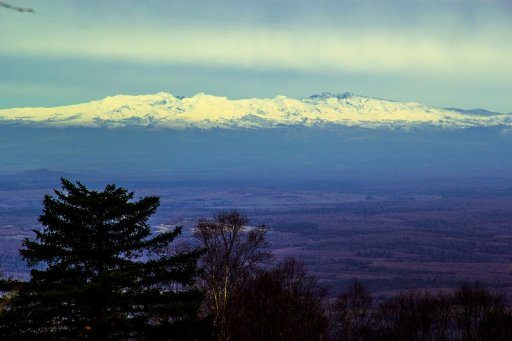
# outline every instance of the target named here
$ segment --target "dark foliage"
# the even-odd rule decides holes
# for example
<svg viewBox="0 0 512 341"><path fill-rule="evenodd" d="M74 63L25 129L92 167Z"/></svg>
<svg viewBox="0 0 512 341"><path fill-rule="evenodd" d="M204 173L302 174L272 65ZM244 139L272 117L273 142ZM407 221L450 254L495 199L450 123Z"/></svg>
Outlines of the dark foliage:
<svg viewBox="0 0 512 341"><path fill-rule="evenodd" d="M479 285L462 285L455 293L453 299L453 312L455 324L460 339L465 340L512 340L512 316L506 305L504 296L500 293L492 293L487 289Z"/></svg>
<svg viewBox="0 0 512 341"><path fill-rule="evenodd" d="M428 293L407 292L399 295L379 305L376 310L374 316L375 330L375 338L379 340L447 340L449 332L450 312L450 305L448 299L445 295L441 294L434 296Z"/></svg>
<svg viewBox="0 0 512 341"><path fill-rule="evenodd" d="M360 283L356 283L345 293L339 296L331 308L331 323L333 327L333 340L416 340L420 341L449 340L512 340L512 315L505 303L503 295L498 292L494 292L479 285L463 285L457 290L450 294L444 293L432 294L428 292L406 292L393 297L375 306L369 305L371 298L366 290Z"/></svg>
<svg viewBox="0 0 512 341"><path fill-rule="evenodd" d="M231 304L236 308L236 317L231 319L230 329L233 340L252 340L257 341L292 340L325 340L327 328L327 319L324 314L323 303L327 291L319 285L314 277L308 275L304 266L293 259L287 259L271 270L263 270L246 283L244 287L233 295Z"/></svg>
<svg viewBox="0 0 512 341"><path fill-rule="evenodd" d="M30 281L22 283L2 299L3 309L0 320L0 333L5 337L14 337L60 339L157 339L190 340L194 330L199 329L199 323L196 318L202 294L195 287L195 279L198 273L197 260L200 255L198 251L170 254L165 251L169 245L180 233L180 228L152 237L147 220L156 210L159 205L159 197L147 197L133 201L133 193L110 184L102 191L90 190L80 183L75 183L62 179L62 190L55 190L55 196L45 195L44 208L39 220L44 228L35 231L35 240L26 239L20 253L32 269Z"/></svg>

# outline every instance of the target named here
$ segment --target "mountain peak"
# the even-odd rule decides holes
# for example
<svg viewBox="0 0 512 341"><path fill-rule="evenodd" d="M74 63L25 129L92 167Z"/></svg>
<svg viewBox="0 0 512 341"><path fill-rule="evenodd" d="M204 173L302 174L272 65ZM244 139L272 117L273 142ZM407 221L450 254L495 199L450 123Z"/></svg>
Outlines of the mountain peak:
<svg viewBox="0 0 512 341"><path fill-rule="evenodd" d="M308 99L318 100L321 99L327 99L331 98L342 99L347 99L355 96L356 95L350 92L346 92L335 94L333 94L329 92L323 92L319 94L314 94L308 97Z"/></svg>

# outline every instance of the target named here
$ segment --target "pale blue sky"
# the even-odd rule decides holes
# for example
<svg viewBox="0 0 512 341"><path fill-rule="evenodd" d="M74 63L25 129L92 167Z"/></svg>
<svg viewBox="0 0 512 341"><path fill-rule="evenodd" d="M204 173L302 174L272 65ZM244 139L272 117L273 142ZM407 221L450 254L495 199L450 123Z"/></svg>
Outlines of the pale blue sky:
<svg viewBox="0 0 512 341"><path fill-rule="evenodd" d="M448 107L481 108L512 113L512 1L433 0L313 1L298 0L176 1L50 0L44 1L10 0L10 4L34 8L35 13L22 13L0 8L0 107L61 105L81 102L117 94L142 94L164 91L187 96L202 92L234 98L287 96L304 97L323 91L338 92L349 91L369 96Z"/></svg>

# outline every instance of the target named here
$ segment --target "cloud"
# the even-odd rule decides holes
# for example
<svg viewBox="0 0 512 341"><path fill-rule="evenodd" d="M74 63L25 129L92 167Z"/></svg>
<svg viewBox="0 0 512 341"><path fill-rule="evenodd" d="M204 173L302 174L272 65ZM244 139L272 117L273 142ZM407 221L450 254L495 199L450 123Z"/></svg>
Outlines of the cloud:
<svg viewBox="0 0 512 341"><path fill-rule="evenodd" d="M24 39L19 39L14 35L10 38L3 38L1 53L14 55L18 54L42 56L95 58L146 63L177 64L195 64L205 66L226 66L238 68L299 70L309 72L353 72L375 74L411 73L452 76L463 74L469 77L500 79L512 76L512 41L501 32L485 31L479 33L450 35L444 38L440 33L427 35L420 31L397 31L369 29L299 29L248 27L213 27L162 29L155 28L145 29L105 27L95 28L72 27L64 31L59 27L48 27L39 32L35 31L24 35Z"/></svg>

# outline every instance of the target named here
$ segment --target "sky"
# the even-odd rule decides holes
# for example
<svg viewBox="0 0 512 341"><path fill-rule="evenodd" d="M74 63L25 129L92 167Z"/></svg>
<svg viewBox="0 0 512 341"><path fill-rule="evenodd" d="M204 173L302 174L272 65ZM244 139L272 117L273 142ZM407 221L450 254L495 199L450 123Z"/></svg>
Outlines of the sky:
<svg viewBox="0 0 512 341"><path fill-rule="evenodd" d="M512 112L512 0L493 1L451 0L359 0L355 1L257 0L174 1L168 0L135 1L116 0L5 0L10 4L34 9L34 13L22 13L0 7L0 108L67 105L119 94L145 94L163 91L178 95L191 96L200 92L233 98L272 97L279 95L301 98L325 91L336 93L346 91L368 96L403 101L411 101L443 107L480 108L501 112Z"/></svg>

